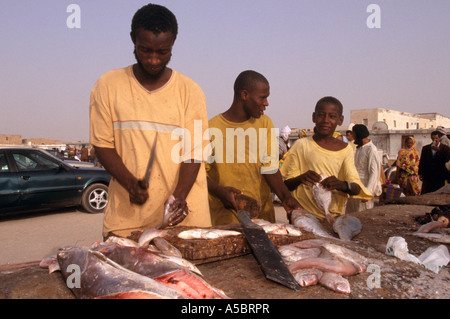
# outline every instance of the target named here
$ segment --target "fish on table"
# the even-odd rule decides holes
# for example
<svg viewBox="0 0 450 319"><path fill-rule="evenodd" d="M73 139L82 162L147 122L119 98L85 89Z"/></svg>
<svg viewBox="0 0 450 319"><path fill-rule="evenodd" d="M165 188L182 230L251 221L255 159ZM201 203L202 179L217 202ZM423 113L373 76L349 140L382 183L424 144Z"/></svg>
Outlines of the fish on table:
<svg viewBox="0 0 450 319"><path fill-rule="evenodd" d="M432 221L425 224L419 227L419 229L411 235L415 235L414 236L430 240L431 241L446 244L450 244L450 231L448 228L449 222L448 218L442 216L436 221L432 220Z"/></svg>
<svg viewBox="0 0 450 319"><path fill-rule="evenodd" d="M183 258L155 253L147 249L139 247L123 246L111 243L99 243L98 245L90 247L93 250L98 251L110 259L128 269L146 276L153 277L157 277L167 273L181 269L184 269L195 272L201 275L201 273L196 266Z"/></svg>
<svg viewBox="0 0 450 319"><path fill-rule="evenodd" d="M328 238L336 238L328 232L321 224L319 220L313 215L307 212L307 211L303 209L301 210L294 210L291 215L292 224L301 230L311 232L316 235L321 237Z"/></svg>
<svg viewBox="0 0 450 319"><path fill-rule="evenodd" d="M325 287L334 291L342 293L347 294L351 293L351 287L349 281L345 278L339 274L331 272L324 272L322 276L321 276L319 280L319 284Z"/></svg>
<svg viewBox="0 0 450 319"><path fill-rule="evenodd" d="M156 248L152 249L153 245L147 247L142 247L136 242L109 237L107 241L94 243L88 248L71 246L61 249L56 256L52 256L42 259L40 266L46 268L51 272L59 270L67 280L71 273L70 265L78 265L80 269L80 288L76 287L71 289L77 298L106 298L110 299L141 298L193 298L224 299L228 298L224 292L212 286L201 278L201 273L196 266L187 260L174 254L170 255L165 253L173 253L170 243L159 237L153 239Z"/></svg>
<svg viewBox="0 0 450 319"><path fill-rule="evenodd" d="M225 237L232 236L242 235L242 233L237 231L220 229L210 228L192 228L194 229L185 230L179 233L178 232L178 237L182 239L216 239Z"/></svg>
<svg viewBox="0 0 450 319"><path fill-rule="evenodd" d="M326 219L333 228L333 230L342 240L349 241L361 232L362 228L362 224L358 218L344 214L336 218L330 213L329 208L332 202L332 192L324 187L319 182L312 185L312 194L318 206L324 211ZM333 236L324 229L317 218L305 210L300 210L296 211L293 211L291 219L293 224L302 229L310 231L319 236L332 238ZM321 181L326 177L321 174Z"/></svg>
<svg viewBox="0 0 450 319"><path fill-rule="evenodd" d="M61 271L66 280L70 280L72 276L74 264L79 267L79 285L74 281L71 289L75 296L80 299L99 298L106 297L111 298L112 296L120 293L122 298L134 298L138 294L142 297L154 299L168 298L172 299L187 298L187 296L173 289L150 278L136 273L127 269L111 260L98 251L94 251L87 248L71 246L60 249L57 256Z"/></svg>
<svg viewBox="0 0 450 319"><path fill-rule="evenodd" d="M302 234L301 230L297 227L293 225L285 223L277 222L279 223L272 223L268 221L261 219L252 219L252 222L262 227L265 232L270 234L277 235L297 236L301 236Z"/></svg>
<svg viewBox="0 0 450 319"><path fill-rule="evenodd" d="M318 284L334 291L347 294L351 292L349 281L342 276L349 276L358 274L366 271L368 262L365 257L352 250L330 242L326 239L320 239L313 239L305 240L286 245L280 246L278 250L299 284L303 287Z"/></svg>
<svg viewBox="0 0 450 319"><path fill-rule="evenodd" d="M357 218L347 214L345 214L338 217L333 224L333 229L335 233L337 233L340 239L346 241L350 241L362 231L362 225L361 221Z"/></svg>

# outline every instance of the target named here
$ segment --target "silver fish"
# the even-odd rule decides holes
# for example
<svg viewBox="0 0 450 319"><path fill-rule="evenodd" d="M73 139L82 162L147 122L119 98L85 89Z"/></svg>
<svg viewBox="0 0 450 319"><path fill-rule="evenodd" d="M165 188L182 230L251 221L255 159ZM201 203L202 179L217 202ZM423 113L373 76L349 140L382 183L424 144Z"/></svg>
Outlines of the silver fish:
<svg viewBox="0 0 450 319"><path fill-rule="evenodd" d="M179 233L178 237L182 239L215 239L223 237L241 235L242 233L235 231L218 229L214 229L210 228L211 229L201 228L196 228L194 229L186 230Z"/></svg>
<svg viewBox="0 0 450 319"><path fill-rule="evenodd" d="M161 224L158 228L161 229L163 229L169 226L169 219L171 216L173 212L170 212L170 207L175 201L175 197L172 195L170 195L166 202L164 207L163 220Z"/></svg>
<svg viewBox="0 0 450 319"><path fill-rule="evenodd" d="M333 225L333 230L338 234L340 239L347 241L351 241L353 237L354 237L360 233L362 229L362 225L361 221L357 218L353 216L347 215L342 215L336 219Z"/></svg>
<svg viewBox="0 0 450 319"><path fill-rule="evenodd" d="M184 213L186 217L188 212L186 211L183 212L183 209L180 208L176 210L172 211L172 206L175 202L176 200L174 196L170 195L167 200L164 206L163 220L161 224L157 227L160 229L164 229L169 226L172 226L169 221L172 216L172 215L176 215L180 213Z"/></svg>
<svg viewBox="0 0 450 319"><path fill-rule="evenodd" d="M149 228L151 229L144 230L140 236L138 241L138 245L141 247L147 247L152 240L156 237L163 237L166 235L167 231L162 229L154 228Z"/></svg>
<svg viewBox="0 0 450 319"><path fill-rule="evenodd" d="M119 245L130 247L138 247L139 245L138 243L128 238L119 237L113 236L109 236L105 242L106 243L115 243Z"/></svg>
<svg viewBox="0 0 450 319"><path fill-rule="evenodd" d="M152 242L153 242L156 247L162 254L167 255L173 256L181 258L183 257L181 252L174 246L168 242L168 241L161 237L155 237Z"/></svg>
<svg viewBox="0 0 450 319"><path fill-rule="evenodd" d="M334 291L342 293L348 294L352 291L351 290L350 284L347 279L336 273L328 272L324 272L322 276L320 277L319 284Z"/></svg>
<svg viewBox="0 0 450 319"><path fill-rule="evenodd" d="M161 254L159 256L170 262L177 264L185 269L186 269L197 274L202 276L202 274L200 270L192 263L186 259L179 257L171 255L167 255Z"/></svg>
<svg viewBox="0 0 450 319"><path fill-rule="evenodd" d="M269 224L264 224L260 225L266 233L277 235L300 236L302 235L301 230L296 227L292 225L284 223L267 223Z"/></svg>
<svg viewBox="0 0 450 319"><path fill-rule="evenodd" d="M309 213L305 210L293 210L291 217L292 224L302 230L314 233L315 235L327 238L336 238L326 231L315 216Z"/></svg>
<svg viewBox="0 0 450 319"><path fill-rule="evenodd" d="M331 203L332 199L332 192L323 187L320 183L324 178L325 180L325 176L321 174L321 178L320 182L316 183L312 186L312 193L315 200L317 204L320 208L324 210L325 216L327 220L330 224L334 224L334 217L329 211L329 207Z"/></svg>
<svg viewBox="0 0 450 319"><path fill-rule="evenodd" d="M72 274L74 265L78 266L80 271L79 284L74 283L72 290L76 297L81 299L92 298L96 298L122 292L133 291L146 291L161 298L187 298L187 296L148 277L138 274L123 267L108 258L98 251L93 251L87 248L81 247L67 247L59 250L57 256L63 276L67 281Z"/></svg>
<svg viewBox="0 0 450 319"><path fill-rule="evenodd" d="M91 250L99 251L104 255L115 262L130 270L152 278L181 269L186 269L201 275L200 271L197 267L187 260L182 258L161 254L159 250L155 252L142 247L137 247L123 246L112 243L102 243L95 247L91 247Z"/></svg>

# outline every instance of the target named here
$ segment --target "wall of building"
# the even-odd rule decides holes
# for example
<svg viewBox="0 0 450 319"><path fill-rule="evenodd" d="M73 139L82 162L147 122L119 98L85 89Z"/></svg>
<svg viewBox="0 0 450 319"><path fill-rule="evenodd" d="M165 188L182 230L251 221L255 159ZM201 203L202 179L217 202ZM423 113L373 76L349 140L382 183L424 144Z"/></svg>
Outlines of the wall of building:
<svg viewBox="0 0 450 319"><path fill-rule="evenodd" d="M350 110L350 122L353 124L365 124L370 130L374 128L375 123L382 122L386 124L389 130L427 129L435 128L438 126L450 127L450 118L441 115L437 113L425 113L417 114L379 108L374 108L370 109L366 109Z"/></svg>
<svg viewBox="0 0 450 319"><path fill-rule="evenodd" d="M22 135L0 135L0 144L22 144Z"/></svg>

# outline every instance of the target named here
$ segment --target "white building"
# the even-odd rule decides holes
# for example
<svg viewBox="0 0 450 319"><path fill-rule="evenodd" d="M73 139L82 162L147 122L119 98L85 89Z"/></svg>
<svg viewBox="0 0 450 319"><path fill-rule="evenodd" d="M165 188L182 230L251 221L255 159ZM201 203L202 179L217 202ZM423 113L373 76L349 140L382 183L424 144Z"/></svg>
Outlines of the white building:
<svg viewBox="0 0 450 319"><path fill-rule="evenodd" d="M450 127L450 118L441 115L437 113L422 113L418 114L402 112L380 108L375 108L371 109L366 109L350 110L350 122L354 124L363 124L367 126L370 131L379 123L385 123L388 130L399 130L422 129L432 129L438 126Z"/></svg>

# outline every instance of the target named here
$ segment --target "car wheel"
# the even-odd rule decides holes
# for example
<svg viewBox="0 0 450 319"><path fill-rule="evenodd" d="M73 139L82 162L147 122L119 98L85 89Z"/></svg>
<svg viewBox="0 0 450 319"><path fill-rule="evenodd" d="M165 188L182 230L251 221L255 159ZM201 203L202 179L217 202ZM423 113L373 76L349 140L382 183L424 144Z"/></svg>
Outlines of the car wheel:
<svg viewBox="0 0 450 319"><path fill-rule="evenodd" d="M102 184L96 183L98 184L93 184L87 187L84 191L82 197L82 205L85 210L89 213L99 213L103 212L103 211L106 206L108 202L108 186Z"/></svg>

